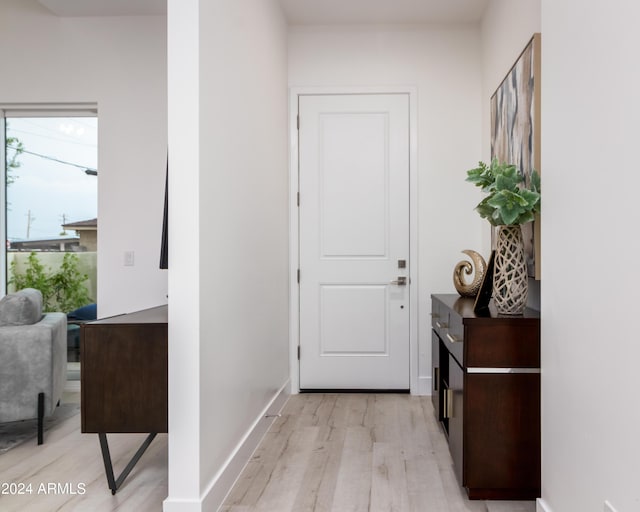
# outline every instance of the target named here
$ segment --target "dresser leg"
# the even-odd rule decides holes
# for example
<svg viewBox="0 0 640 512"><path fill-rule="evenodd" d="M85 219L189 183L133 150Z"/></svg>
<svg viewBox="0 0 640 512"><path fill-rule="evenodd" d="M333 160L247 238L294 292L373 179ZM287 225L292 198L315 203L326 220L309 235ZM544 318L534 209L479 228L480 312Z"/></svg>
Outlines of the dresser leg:
<svg viewBox="0 0 640 512"><path fill-rule="evenodd" d="M117 491L133 468L151 443L157 434L153 433L149 434L148 436L136 452L125 468L117 479L115 478L106 433L98 433L107 478L109 487L113 496Z"/></svg>
<svg viewBox="0 0 640 512"><path fill-rule="evenodd" d="M37 444L39 445L43 444L43 433L44 411L44 406L45 406L44 402L45 396L43 392L38 393L37 410Z"/></svg>

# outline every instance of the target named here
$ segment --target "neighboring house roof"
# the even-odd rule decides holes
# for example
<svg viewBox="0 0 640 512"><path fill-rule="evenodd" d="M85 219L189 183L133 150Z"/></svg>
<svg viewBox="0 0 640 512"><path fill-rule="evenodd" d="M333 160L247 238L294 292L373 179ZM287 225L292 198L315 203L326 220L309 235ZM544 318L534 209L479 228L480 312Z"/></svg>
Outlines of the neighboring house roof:
<svg viewBox="0 0 640 512"><path fill-rule="evenodd" d="M87 220L68 223L62 225L63 229L84 230L97 230L97 218Z"/></svg>
<svg viewBox="0 0 640 512"><path fill-rule="evenodd" d="M79 240L79 236L55 236L53 237L41 237L36 239L34 238L27 239L21 238L12 238L8 240L12 243L29 243L52 242L64 242L75 241Z"/></svg>
<svg viewBox="0 0 640 512"><path fill-rule="evenodd" d="M49 251L50 250L60 250L61 244L68 247L77 246L79 242L79 236L61 236L59 237L44 237L36 239L13 239L6 241L8 242L7 249L12 250L21 250L28 249Z"/></svg>

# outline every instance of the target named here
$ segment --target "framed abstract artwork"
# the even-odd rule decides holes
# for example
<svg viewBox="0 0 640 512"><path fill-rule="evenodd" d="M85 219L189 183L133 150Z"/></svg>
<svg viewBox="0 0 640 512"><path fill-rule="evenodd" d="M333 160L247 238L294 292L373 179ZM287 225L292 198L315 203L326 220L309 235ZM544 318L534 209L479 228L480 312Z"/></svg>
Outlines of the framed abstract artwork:
<svg viewBox="0 0 640 512"><path fill-rule="evenodd" d="M540 85L541 63L541 36L537 32L528 43L491 98L490 106L491 118L491 158L517 166L528 185L533 168L540 174ZM525 254L529 276L540 280L540 221L538 216L535 221L522 226L525 248ZM492 232L492 243L496 238Z"/></svg>

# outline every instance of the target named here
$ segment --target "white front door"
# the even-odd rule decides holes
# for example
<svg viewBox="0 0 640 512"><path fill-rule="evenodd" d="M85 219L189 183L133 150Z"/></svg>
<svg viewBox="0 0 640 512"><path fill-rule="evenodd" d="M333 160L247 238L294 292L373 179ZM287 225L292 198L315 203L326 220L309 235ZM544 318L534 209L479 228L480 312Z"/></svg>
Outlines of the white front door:
<svg viewBox="0 0 640 512"><path fill-rule="evenodd" d="M300 95L299 100L299 205L300 317L300 389L409 389L409 310L409 94L334 94L330 95Z"/></svg>

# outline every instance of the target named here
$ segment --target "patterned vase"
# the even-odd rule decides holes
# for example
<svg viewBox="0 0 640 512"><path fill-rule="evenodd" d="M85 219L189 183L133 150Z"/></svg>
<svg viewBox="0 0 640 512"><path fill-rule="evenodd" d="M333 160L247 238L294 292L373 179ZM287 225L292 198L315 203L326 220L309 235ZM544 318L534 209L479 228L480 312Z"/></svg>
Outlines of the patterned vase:
<svg viewBox="0 0 640 512"><path fill-rule="evenodd" d="M493 296L495 305L499 314L510 315L518 315L522 314L527 304L528 284L527 270L521 226L517 225L511 226L499 226L498 232L495 256L495 263L493 281Z"/></svg>

